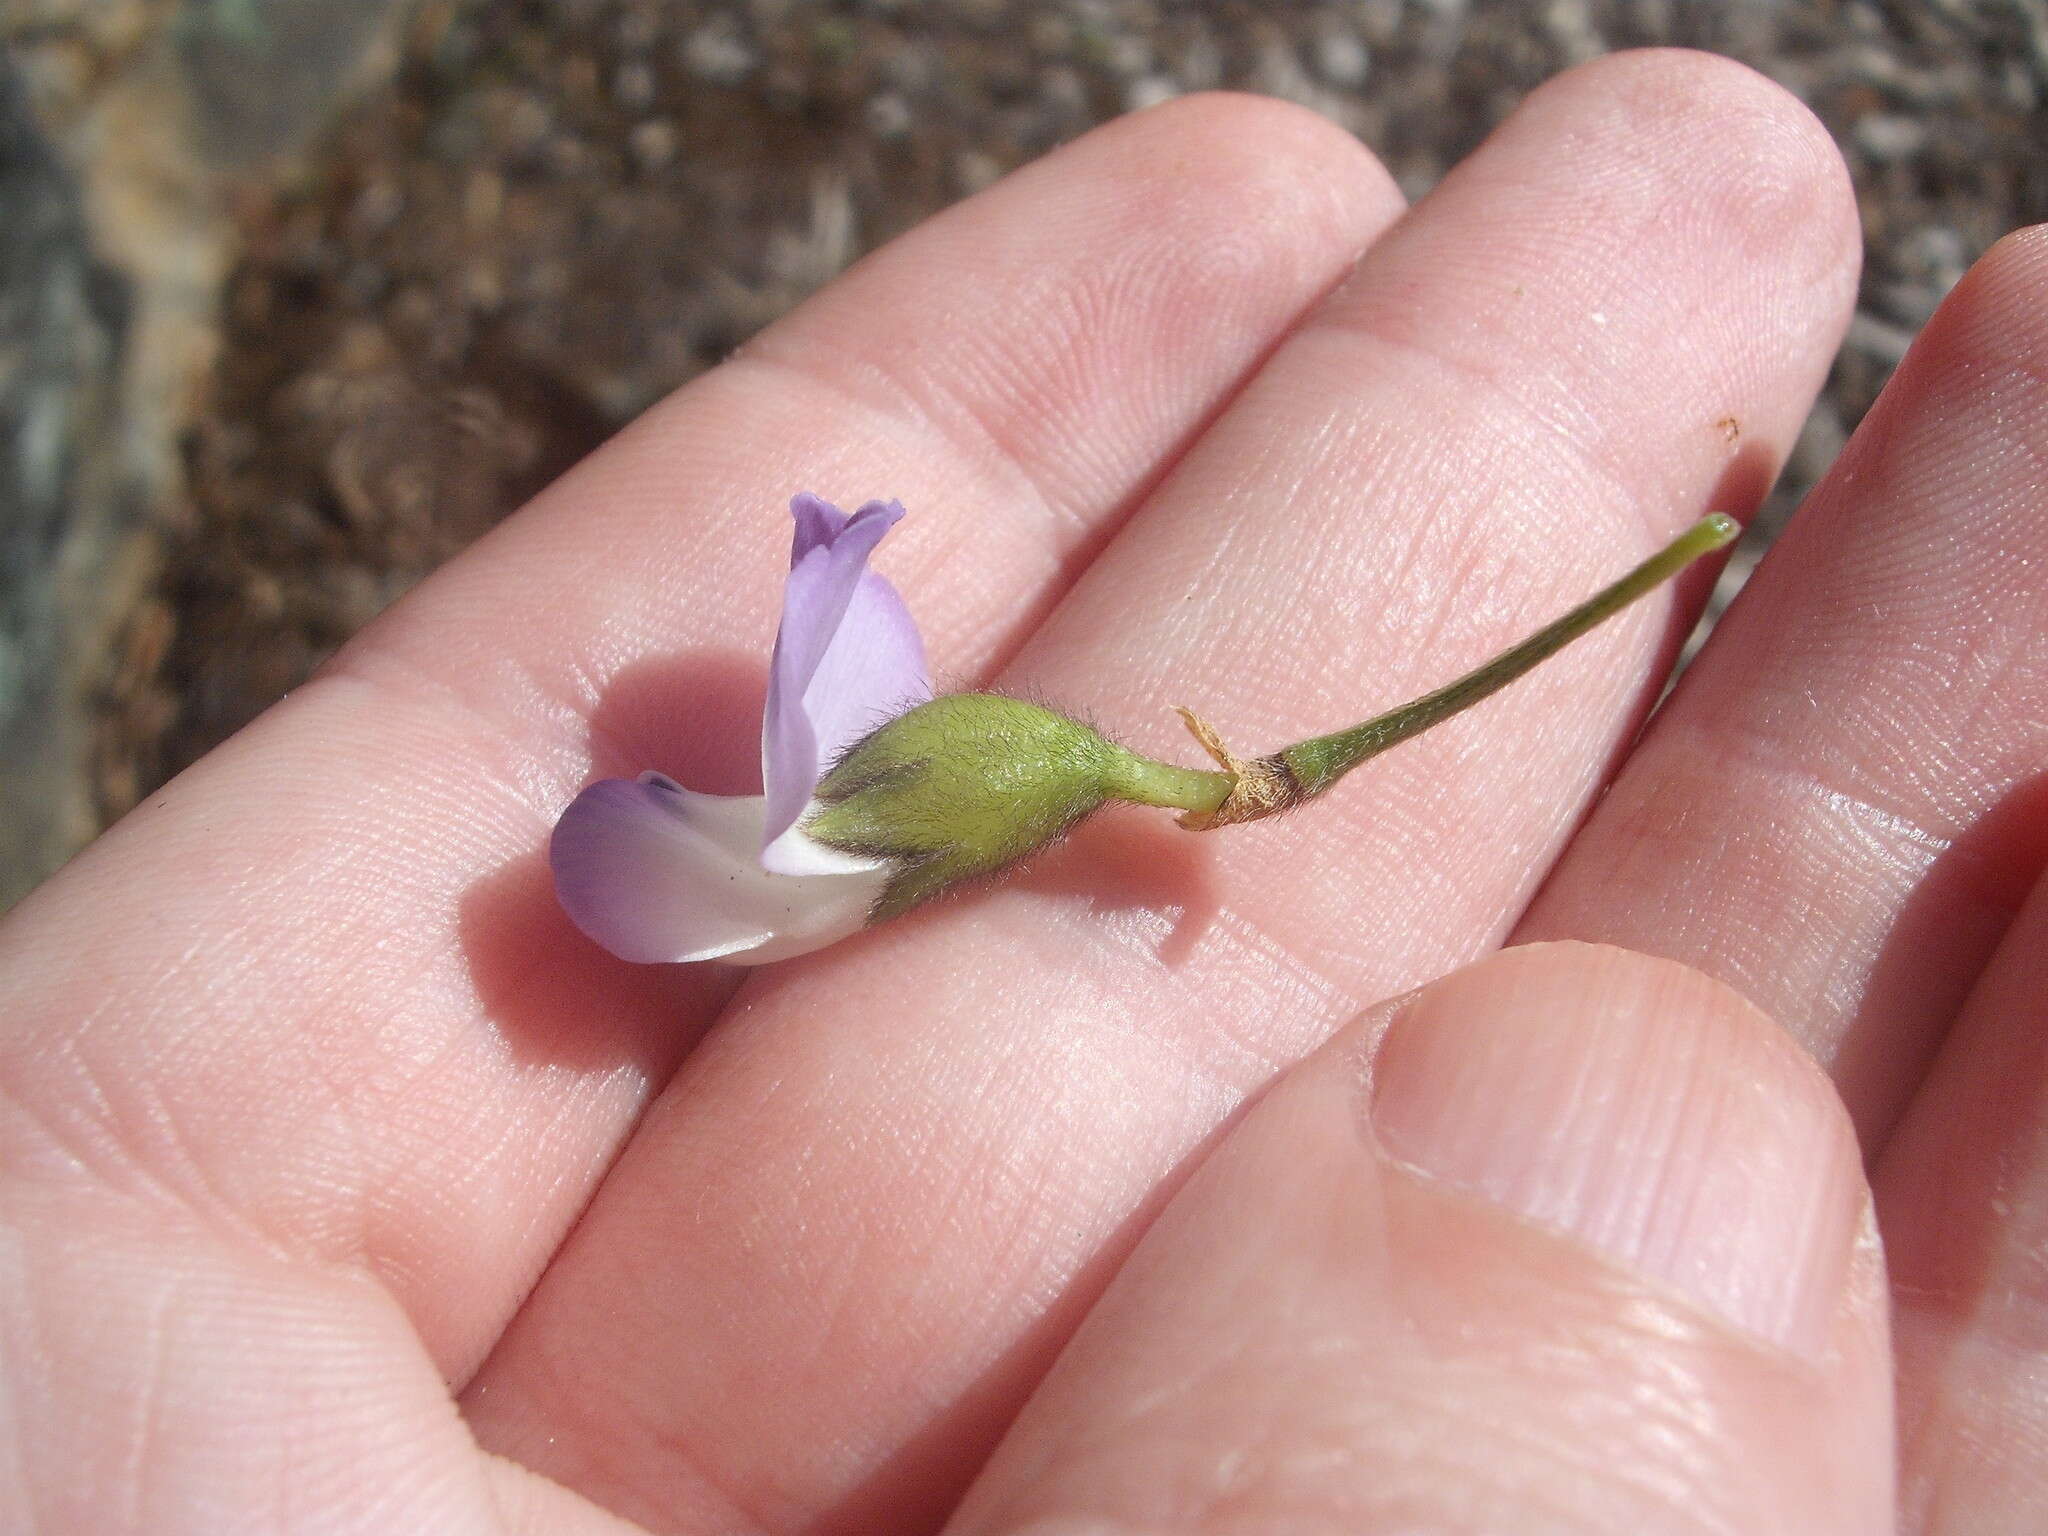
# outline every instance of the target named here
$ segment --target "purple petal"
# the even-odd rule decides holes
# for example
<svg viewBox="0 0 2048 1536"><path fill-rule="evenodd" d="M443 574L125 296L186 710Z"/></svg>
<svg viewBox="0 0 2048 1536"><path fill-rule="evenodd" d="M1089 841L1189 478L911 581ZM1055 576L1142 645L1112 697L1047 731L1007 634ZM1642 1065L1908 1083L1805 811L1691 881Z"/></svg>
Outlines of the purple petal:
<svg viewBox="0 0 2048 1536"><path fill-rule="evenodd" d="M838 629L803 695L803 708L814 733L819 778L851 744L908 707L932 697L921 638L906 605L888 581L874 572L863 573Z"/></svg>
<svg viewBox="0 0 2048 1536"><path fill-rule="evenodd" d="M763 721L763 781L767 805L763 847L796 823L830 761L861 735L903 709L931 697L921 642L903 602L886 581L865 568L874 546L904 512L899 502L870 502L849 516L807 492L791 501L796 530Z"/></svg>
<svg viewBox="0 0 2048 1536"><path fill-rule="evenodd" d="M793 497L790 506L794 527L791 561L792 568L814 548L830 545L848 521L848 516L835 506L812 493L804 492Z"/></svg>
<svg viewBox="0 0 2048 1536"><path fill-rule="evenodd" d="M637 780L609 779L590 786L564 811L550 842L550 858L560 903L584 934L623 959L647 963L723 959L759 964L830 943L861 928L889 873L882 865L835 856L830 872L799 878L770 874L759 865L764 803L760 797L724 797L692 793L652 772Z"/></svg>

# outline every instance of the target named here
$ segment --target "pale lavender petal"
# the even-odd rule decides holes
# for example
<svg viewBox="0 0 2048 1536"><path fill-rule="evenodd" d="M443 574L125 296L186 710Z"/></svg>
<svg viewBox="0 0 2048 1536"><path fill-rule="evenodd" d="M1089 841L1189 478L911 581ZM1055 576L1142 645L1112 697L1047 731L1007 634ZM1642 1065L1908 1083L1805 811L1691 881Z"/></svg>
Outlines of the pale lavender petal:
<svg viewBox="0 0 2048 1536"><path fill-rule="evenodd" d="M835 942L862 927L890 872L878 861L862 861L835 854L829 872L798 877L770 874L759 863L765 808L763 798L711 796L688 791L652 772L636 780L612 779L589 786L563 813L550 843L550 859L561 904L583 933L621 958L645 963L720 959L743 964L763 963Z"/></svg>
<svg viewBox="0 0 2048 1536"><path fill-rule="evenodd" d="M815 733L821 772L827 769L853 744L881 724L910 707L928 700L932 694L921 637L904 601L884 578L870 571L862 577L838 630L804 695L803 706Z"/></svg>
<svg viewBox="0 0 2048 1536"><path fill-rule="evenodd" d="M921 643L900 597L865 565L877 542L904 513L899 502L870 502L848 517L808 493L792 501L796 530L763 721L763 779L767 808L763 847L796 823L832 756L891 714L931 696Z"/></svg>
<svg viewBox="0 0 2048 1536"><path fill-rule="evenodd" d="M813 493L803 492L791 498L790 509L794 524L791 564L792 568L813 548L830 545L848 521L848 515Z"/></svg>

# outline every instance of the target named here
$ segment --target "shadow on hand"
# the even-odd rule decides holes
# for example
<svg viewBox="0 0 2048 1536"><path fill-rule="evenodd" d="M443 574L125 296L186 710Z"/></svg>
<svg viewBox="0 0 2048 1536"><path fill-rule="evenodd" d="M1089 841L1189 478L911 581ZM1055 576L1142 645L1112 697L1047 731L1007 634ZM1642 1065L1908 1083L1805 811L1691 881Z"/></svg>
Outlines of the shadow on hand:
<svg viewBox="0 0 2048 1536"><path fill-rule="evenodd" d="M484 1008L519 1058L595 1071L629 1062L662 1082L735 991L743 973L721 965L643 966L616 960L580 933L559 907L543 846L504 864L474 883L461 900L458 930ZM590 719L591 781L657 769L692 789L716 794L756 794L760 791L759 724L765 691L765 666L750 652L701 649L627 669L605 693ZM1161 813L1114 807L1083 824L1067 841L1038 858L1015 882L1024 891L1085 899L1092 914L1138 916L1159 932L1153 951L1169 967L1182 963L1218 913L1208 852Z"/></svg>
<svg viewBox="0 0 2048 1536"><path fill-rule="evenodd" d="M590 720L592 763L590 779L634 776L647 769L657 769L692 790L720 795L751 795L761 793L760 744L767 671L765 657L741 650L701 648L672 657L640 663L619 673L599 701Z"/></svg>
<svg viewBox="0 0 2048 1536"><path fill-rule="evenodd" d="M596 1071L629 1064L659 1085L696 1042L743 978L738 968L719 965L636 965L614 958L575 929L556 899L543 843L477 880L460 899L459 936L483 1008L518 1060ZM629 668L607 690L590 719L591 767L586 782L658 769L692 788L727 795L759 792L759 728L766 670L759 658L739 651L705 649Z"/></svg>
<svg viewBox="0 0 2048 1536"><path fill-rule="evenodd" d="M1899 911L1871 969L1859 1015L1837 1046L1829 1069L1850 1108L1868 1158L1878 1156L1943 1044L1946 1033L2048 863L2048 775L2016 787L1934 858ZM1889 998L1930 995L1929 956L1945 956L1940 1001L1929 998L1929 1018L1905 1021L1885 1005ZM1996 1115L1986 1115L1986 1124L2004 1124ZM1934 1027L1937 1008L1943 1028Z"/></svg>
<svg viewBox="0 0 2048 1536"><path fill-rule="evenodd" d="M1171 812L1113 805L1082 824L1065 841L1036 859L1013 882L1018 889L1045 895L1085 898L1091 915L1149 916L1161 931L1152 949L1161 963L1171 968L1183 964L1221 910L1213 879L1213 858L1201 839L1173 825Z"/></svg>
<svg viewBox="0 0 2048 1536"><path fill-rule="evenodd" d="M1996 1084L1971 1102L1968 1113L1939 1123L1919 1118L1901 1154L1935 1160L1934 1182L1947 1188L1933 1209L1915 1205L1902 1231L1889 1228L1894 1213L1884 1193L1893 1133L1942 1053L1956 1049L1954 1022L1996 950L2011 941L2013 921L2048 867L2048 775L2018 786L1935 859L1897 917L1870 974L1859 1019L1840 1043L1831 1071L1850 1105L1880 1189L1879 1207L1891 1284L1922 1304L1960 1318L2011 1292L2013 1217L1998 1195L2009 1174L2038 1163L2038 1088L2048 1070L2048 1033L2010 1018L1969 1045L1982 1053L1973 1075ZM1951 1365L1952 1356L1982 1356L1986 1335L1974 1327L1915 1329L1910 1373L1922 1383L1967 1380L1982 1374L1977 1365ZM1891 996L1929 996L1929 956L1942 955L1941 992L1917 1019L1903 1020L1884 1005ZM1926 1199L1925 1165L1903 1171L1907 1187ZM2027 1312L1991 1305L2025 1318Z"/></svg>

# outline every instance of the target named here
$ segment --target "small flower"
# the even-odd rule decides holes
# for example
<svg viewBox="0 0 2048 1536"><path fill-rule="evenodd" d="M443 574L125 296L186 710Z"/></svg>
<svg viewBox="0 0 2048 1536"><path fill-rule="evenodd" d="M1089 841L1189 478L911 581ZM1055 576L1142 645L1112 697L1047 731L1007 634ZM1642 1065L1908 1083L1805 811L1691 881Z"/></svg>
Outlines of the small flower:
<svg viewBox="0 0 2048 1536"><path fill-rule="evenodd" d="M758 965L820 947L861 929L896 871L891 859L830 848L804 832L820 779L845 750L881 723L932 696L921 640L902 599L866 562L879 541L904 512L897 502L870 502L849 516L815 496L802 493L790 503L796 529L762 724L763 796L733 797L693 793L658 772L592 784L564 811L550 842L550 860L560 901L579 929L621 958L643 962L712 960Z"/></svg>
<svg viewBox="0 0 2048 1536"><path fill-rule="evenodd" d="M903 510L896 502L870 502L849 516L807 493L791 501L797 528L762 725L763 796L729 797L693 793L659 773L590 785L561 816L549 850L561 903L584 933L623 959L646 962L715 960L758 965L819 948L1030 856L1111 799L1178 810L1187 829L1212 830L1289 812L1320 796L1362 763L1489 696L1739 532L1734 520L1714 513L1558 620L1441 688L1361 723L1248 761L1235 756L1197 715L1181 713L1217 769L1189 769L1142 758L1067 717L1029 702L981 692L933 698L919 637L898 595L866 562Z"/></svg>

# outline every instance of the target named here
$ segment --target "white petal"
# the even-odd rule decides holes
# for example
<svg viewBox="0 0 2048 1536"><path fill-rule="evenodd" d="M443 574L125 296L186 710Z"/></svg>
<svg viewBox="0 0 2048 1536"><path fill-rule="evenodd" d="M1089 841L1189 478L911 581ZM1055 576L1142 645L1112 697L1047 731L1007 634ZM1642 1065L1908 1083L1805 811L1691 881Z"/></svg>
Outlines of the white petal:
<svg viewBox="0 0 2048 1536"><path fill-rule="evenodd" d="M803 809L795 824L772 841L758 854L758 861L764 869L778 876L802 877L856 873L875 867L876 861L840 851L815 840L803 831L804 824L823 807L814 797Z"/></svg>
<svg viewBox="0 0 2048 1536"><path fill-rule="evenodd" d="M784 837L801 841L788 850L805 872L781 875L762 868L759 852L765 825L765 799L694 794L656 773L637 780L606 780L588 787L561 817L549 849L557 890L565 910L588 936L621 958L643 962L724 961L756 965L817 949L860 930L892 872L883 861L858 859L821 847L793 831Z"/></svg>

